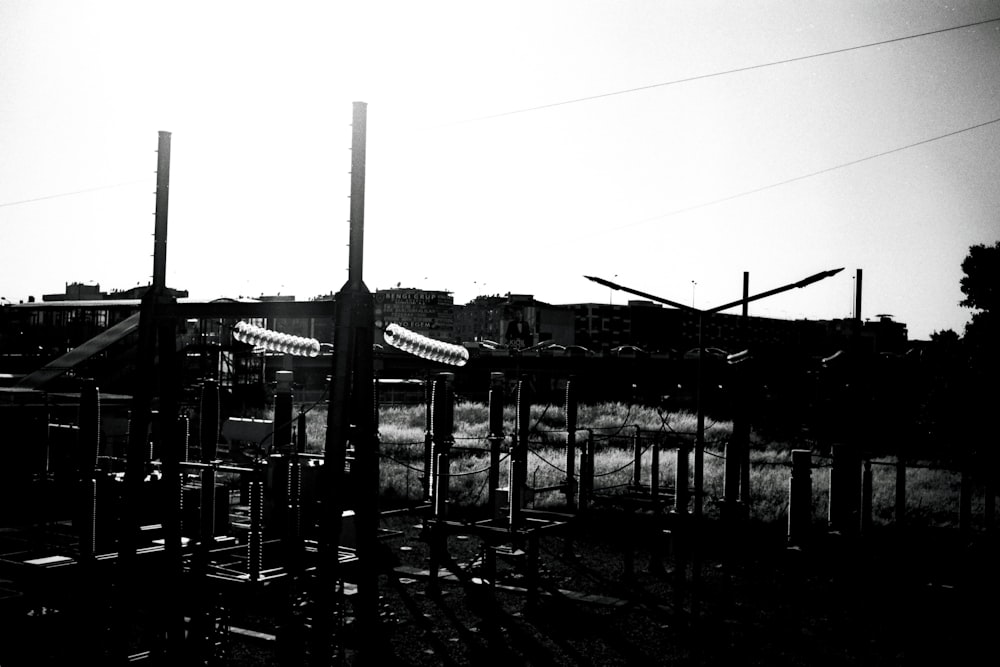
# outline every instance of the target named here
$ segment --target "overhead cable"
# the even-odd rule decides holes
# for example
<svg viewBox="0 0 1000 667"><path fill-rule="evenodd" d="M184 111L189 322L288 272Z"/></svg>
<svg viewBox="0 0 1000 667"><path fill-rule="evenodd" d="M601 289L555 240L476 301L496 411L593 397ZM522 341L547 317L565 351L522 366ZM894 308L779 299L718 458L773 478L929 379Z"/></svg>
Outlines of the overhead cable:
<svg viewBox="0 0 1000 667"><path fill-rule="evenodd" d="M611 230L618 230L656 220L674 216L712 206L813 177L882 157L990 125L1000 122L1000 118L995 119L902 146L794 177L777 182L754 188L706 202L660 214L611 228Z"/></svg>
<svg viewBox="0 0 1000 667"><path fill-rule="evenodd" d="M51 199L64 197L92 192L108 189L122 187L136 184L149 182L148 179L142 179L120 183L98 186L86 189L49 195L23 200L1 203L0 207L5 207L30 203Z"/></svg>
<svg viewBox="0 0 1000 667"><path fill-rule="evenodd" d="M833 55L909 40L1000 21L1000 17L981 21L873 42L816 53L731 69L722 71L703 74L614 91L507 111L489 115L456 121L447 124L459 124L475 122L584 102L674 85L712 78Z"/></svg>

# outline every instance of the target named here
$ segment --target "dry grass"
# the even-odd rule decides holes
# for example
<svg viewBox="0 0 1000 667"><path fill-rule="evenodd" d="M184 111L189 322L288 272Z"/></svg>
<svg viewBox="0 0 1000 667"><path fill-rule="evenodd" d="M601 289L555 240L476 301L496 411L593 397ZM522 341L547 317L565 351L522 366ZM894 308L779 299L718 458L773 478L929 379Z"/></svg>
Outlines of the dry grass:
<svg viewBox="0 0 1000 667"><path fill-rule="evenodd" d="M579 406L577 444L581 446L589 429L595 441L594 488L603 494L623 489L633 480L636 436L640 444L640 482L649 484L653 457L650 444L654 439L662 442L659 463L660 486L675 486L678 445L693 448L698 417L687 411L663 413L657 409L617 402ZM390 502L420 502L424 495L424 458L427 415L423 405L403 407L389 406L381 408L378 426L382 458L381 479L383 496ZM488 406L469 402L456 404L449 500L456 508L485 505L488 495L489 441ZM752 439L750 478L750 518L765 523L787 523L788 489L792 448L803 448L809 445L763 441L755 432ZM907 523L938 527L958 524L961 475L957 472L912 463L906 472ZM564 408L557 405L531 405L529 423L528 485L533 488L553 487L565 483L567 458ZM732 432L732 422L705 418L704 490L706 515L716 513L723 494L725 445ZM892 458L873 462L873 524L884 525L895 523L895 469ZM829 506L830 460L815 456L812 476L814 520L826 522ZM307 451L322 453L326 428L326 411L323 405L307 414ZM504 409L504 432L500 476L500 486L507 485L510 437L515 432L516 412L512 405ZM565 503L565 495L557 490L537 493L531 504L538 508L557 507ZM972 504L974 517L980 517L984 503L982 487L974 486ZM693 476L694 454L689 451L688 473ZM579 448L574 459L577 476L581 467Z"/></svg>

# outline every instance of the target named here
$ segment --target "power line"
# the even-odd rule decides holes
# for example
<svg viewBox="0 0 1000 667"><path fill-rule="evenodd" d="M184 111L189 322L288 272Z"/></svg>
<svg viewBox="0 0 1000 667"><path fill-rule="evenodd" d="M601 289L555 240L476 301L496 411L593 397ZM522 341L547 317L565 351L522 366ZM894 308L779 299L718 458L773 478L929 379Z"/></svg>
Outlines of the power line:
<svg viewBox="0 0 1000 667"><path fill-rule="evenodd" d="M618 230L655 220L674 216L722 203L820 175L882 157L990 125L1000 122L1000 117L992 120L937 136L919 141L864 157L773 183L748 190L707 202L679 209L615 227L611 230Z"/></svg>
<svg viewBox="0 0 1000 667"><path fill-rule="evenodd" d="M114 188L123 187L140 183L148 183L149 179L144 179L114 184L104 185L76 191L55 194L29 199L3 203L0 203L0 207L6 207L52 199L70 196Z"/></svg>
<svg viewBox="0 0 1000 667"><path fill-rule="evenodd" d="M631 88L513 110L454 122L449 124L459 124L486 120L600 99L684 83L750 71L763 68L849 52L942 33L1000 21L1000 17L981 21L894 38L822 52L727 70L688 77Z"/></svg>

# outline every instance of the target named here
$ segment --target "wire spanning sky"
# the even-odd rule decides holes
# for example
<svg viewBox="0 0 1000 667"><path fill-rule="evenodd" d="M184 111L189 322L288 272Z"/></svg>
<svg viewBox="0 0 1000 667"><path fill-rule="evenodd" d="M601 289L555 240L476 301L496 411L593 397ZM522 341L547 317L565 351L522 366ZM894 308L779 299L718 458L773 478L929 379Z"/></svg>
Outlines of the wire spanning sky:
<svg viewBox="0 0 1000 667"><path fill-rule="evenodd" d="M743 2L622 1L386 2L164 2L7 0L0 7L0 295L12 301L63 291L66 282L99 283L104 290L128 288L151 280L157 132L172 133L167 283L202 299L289 293L301 299L338 291L347 278L352 102L368 103L364 280L371 290L405 286L452 291L458 304L481 294L529 293L548 303L628 301L583 277L590 275L705 309L739 298L745 270L755 294L834 267L847 269L831 279L751 304L750 314L786 318L852 317L856 269L863 269L862 317L890 314L917 339L947 328L960 333L971 312L960 307L961 262L971 245L1000 239L1000 3L990 2L772 0Z"/></svg>

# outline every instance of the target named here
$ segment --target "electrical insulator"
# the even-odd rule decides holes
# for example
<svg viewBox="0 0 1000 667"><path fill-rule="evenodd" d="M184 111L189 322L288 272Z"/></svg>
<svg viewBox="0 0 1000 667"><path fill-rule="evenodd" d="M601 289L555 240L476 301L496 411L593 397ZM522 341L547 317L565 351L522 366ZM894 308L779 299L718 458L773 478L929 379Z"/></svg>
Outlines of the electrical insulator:
<svg viewBox="0 0 1000 667"><path fill-rule="evenodd" d="M463 346L438 341L408 330L396 324L389 324L384 333L386 342L396 348L423 358L433 361L462 367L468 361L469 355L468 350Z"/></svg>
<svg viewBox="0 0 1000 667"><path fill-rule="evenodd" d="M317 340L273 331L241 321L235 325L233 335L238 341L258 347L262 347L271 350L296 356L317 357L320 352L320 344Z"/></svg>

